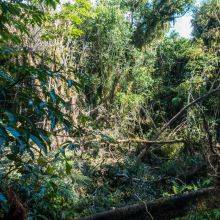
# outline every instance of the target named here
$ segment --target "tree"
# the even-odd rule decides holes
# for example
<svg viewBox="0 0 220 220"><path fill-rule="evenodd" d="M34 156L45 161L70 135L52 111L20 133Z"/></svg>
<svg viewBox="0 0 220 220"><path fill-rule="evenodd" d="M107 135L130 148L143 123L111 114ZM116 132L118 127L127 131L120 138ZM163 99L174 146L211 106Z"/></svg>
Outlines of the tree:
<svg viewBox="0 0 220 220"><path fill-rule="evenodd" d="M199 8L196 9L194 14L194 18L192 22L193 26L193 35L196 39L201 38L204 42L206 46L210 48L212 47L217 49L218 48L220 32L219 28L220 20L220 5L218 0L210 0L205 3Z"/></svg>
<svg viewBox="0 0 220 220"><path fill-rule="evenodd" d="M186 215L193 207L200 208L200 203L205 204L211 209L219 202L217 189L208 187L213 186L214 178L208 174L218 176L218 144L214 138L215 130L219 115L219 61L217 45L218 38L213 34L218 28L217 1L209 1L194 13L194 39L184 39L175 34L167 35L171 21L191 9L192 0L171 1L167 0L154 1L138 0L99 0L94 6L87 0L77 0L71 3L61 4L56 0L24 1L5 1L0 2L0 140L0 218L25 218L68 219L92 214L116 207L169 195L178 196L147 203L150 218L168 218ZM139 205L108 212L108 217L121 218L125 210L129 211L123 218L145 217L146 206ZM207 18L207 11L216 12ZM93 218L103 218L107 215L98 215ZM178 203L179 210L172 211ZM190 192L202 188L207 189ZM178 195L184 192L189 194Z"/></svg>
<svg viewBox="0 0 220 220"><path fill-rule="evenodd" d="M29 36L31 28L42 25L45 18L44 9L52 7L56 7L57 1L33 1L29 2L23 1L16 1L10 2L2 0L0 4L1 16L0 26L1 24L0 61L1 65L0 72L0 153L1 172L1 193L1 202L6 200L5 195L8 190L9 214L8 219L16 218L14 213L20 213L20 219L25 209L17 197L14 189L8 188L14 181L11 182L8 177L11 173L16 171L21 179L28 179L28 176L35 173L33 168L39 167L38 172L41 166L39 161L51 150L51 137L53 132L57 127L62 126L68 132L72 129L72 125L64 110L68 108L68 104L55 92L50 83L51 79L56 80L58 79L68 84L68 81L58 72L50 69L50 59L41 58L41 54L35 52L24 42ZM4 212L8 211L6 205ZM21 188L17 187L17 190Z"/></svg>
<svg viewBox="0 0 220 220"><path fill-rule="evenodd" d="M176 17L180 16L188 11L193 1L192 0L188 0L174 1L164 0L166 1L153 1L149 3L143 2L142 6L140 7L141 11L135 26L135 29L133 37L133 41L136 46L140 48L147 44L150 41L159 35L163 35L169 26L169 22L175 20Z"/></svg>

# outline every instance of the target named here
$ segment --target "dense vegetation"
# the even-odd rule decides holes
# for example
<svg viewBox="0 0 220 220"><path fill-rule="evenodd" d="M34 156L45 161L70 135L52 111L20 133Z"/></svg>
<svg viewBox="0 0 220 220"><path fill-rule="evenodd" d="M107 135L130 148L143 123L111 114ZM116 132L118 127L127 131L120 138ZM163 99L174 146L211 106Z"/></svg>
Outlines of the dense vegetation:
<svg viewBox="0 0 220 220"><path fill-rule="evenodd" d="M220 182L220 87L219 66L220 20L220 4L218 0L207 0L200 7L196 7L193 0L100 0L93 4L88 0L76 0L71 3L62 4L57 0L0 0L0 7L0 182L0 219L74 219L129 205L146 203L162 197L169 200L174 194L179 198L186 193L193 193L205 188L219 190ZM190 203L190 208L176 207L175 217L187 216L182 219L220 219L220 201L218 192L206 203L207 195L198 206ZM176 33L169 33L171 23L186 13L193 13L193 31L191 39L182 38ZM160 207L154 216L150 209L145 219L163 219L155 215L167 215L165 219L172 219Z"/></svg>

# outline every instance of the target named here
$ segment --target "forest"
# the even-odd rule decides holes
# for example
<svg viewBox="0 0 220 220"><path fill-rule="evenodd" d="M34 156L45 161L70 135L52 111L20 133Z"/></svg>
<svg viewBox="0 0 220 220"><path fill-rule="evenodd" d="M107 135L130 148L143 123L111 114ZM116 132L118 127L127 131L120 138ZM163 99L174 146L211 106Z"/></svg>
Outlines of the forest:
<svg viewBox="0 0 220 220"><path fill-rule="evenodd" d="M197 4L195 0L72 0L0 0L0 220L60 220L64 219L93 220L194 220L220 220L220 0L204 0ZM185 38L170 29L177 20L187 14L192 15L192 32L190 38Z"/></svg>

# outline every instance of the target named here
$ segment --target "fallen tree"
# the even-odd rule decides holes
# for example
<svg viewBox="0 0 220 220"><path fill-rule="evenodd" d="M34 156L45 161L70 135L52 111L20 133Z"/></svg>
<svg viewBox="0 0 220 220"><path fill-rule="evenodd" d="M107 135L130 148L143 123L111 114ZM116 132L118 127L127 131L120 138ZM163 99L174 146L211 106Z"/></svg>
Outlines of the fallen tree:
<svg viewBox="0 0 220 220"><path fill-rule="evenodd" d="M123 140L118 140L115 142L120 143L134 143L149 144L167 144L171 143L169 144L176 143L184 143L184 140L183 139L171 140L157 140L153 141L142 139L125 139Z"/></svg>
<svg viewBox="0 0 220 220"><path fill-rule="evenodd" d="M171 125L174 121L182 115L183 115L185 111L193 106L198 103L202 101L210 96L220 92L220 86L217 87L217 88L210 91L204 95L200 97L199 97L191 102L187 105L185 106L173 117L162 127L157 135L157 138Z"/></svg>
<svg viewBox="0 0 220 220"><path fill-rule="evenodd" d="M93 215L93 216L82 218L79 220L149 220L162 220L160 219L166 220L178 217L181 217L196 211L196 212L201 211L212 210L210 209L220 208L220 188L205 188L200 190L175 196L168 198L164 198L158 199L152 202L144 202L141 204L134 205L116 209Z"/></svg>
<svg viewBox="0 0 220 220"><path fill-rule="evenodd" d="M187 110L196 104L204 100L212 95L213 95L220 92L220 86L217 87L217 88L210 91L204 95L199 97L191 102L187 105L185 106L175 115L163 126L155 136L153 141L152 142L157 140L171 124L175 121L187 111L185 110ZM149 144L148 146L141 150L141 151L138 156L138 160L141 161L144 156L146 155L147 149L148 147L149 149Z"/></svg>

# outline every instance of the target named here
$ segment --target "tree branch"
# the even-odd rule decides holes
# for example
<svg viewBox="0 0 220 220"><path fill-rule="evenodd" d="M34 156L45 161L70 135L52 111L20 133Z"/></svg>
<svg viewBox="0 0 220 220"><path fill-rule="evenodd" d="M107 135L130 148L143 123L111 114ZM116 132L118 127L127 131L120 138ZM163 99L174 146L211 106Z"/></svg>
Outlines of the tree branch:
<svg viewBox="0 0 220 220"><path fill-rule="evenodd" d="M176 143L183 143L184 141L183 139L171 140L160 140L162 141L158 140L153 141L142 139L125 139L123 140L118 140L115 142L120 143L136 143L151 144L161 144Z"/></svg>
<svg viewBox="0 0 220 220"><path fill-rule="evenodd" d="M206 94L198 98L191 102L180 110L176 115L172 118L162 127L157 136L157 139L167 128L168 127L178 118L188 109L190 108L199 102L200 102L205 99L214 94L220 92L220 86L219 86L215 89L210 91Z"/></svg>
<svg viewBox="0 0 220 220"><path fill-rule="evenodd" d="M206 94L198 98L191 102L180 110L176 115L172 118L163 126L155 137L154 140L155 138L155 140L159 138L162 133L178 118L188 109L190 108L199 102L200 102L212 95L216 93L220 92L220 86L217 87L217 88L210 91ZM138 160L141 160L144 156L146 152L147 148L146 147L139 153L138 158Z"/></svg>

